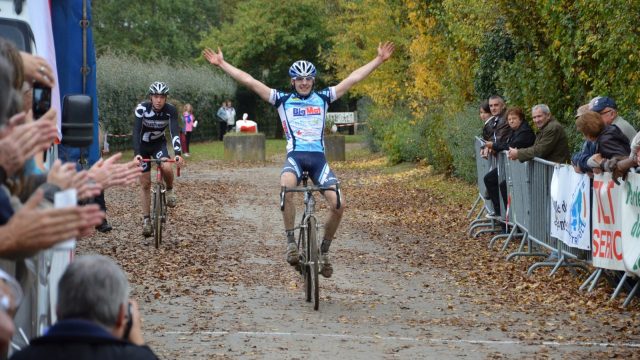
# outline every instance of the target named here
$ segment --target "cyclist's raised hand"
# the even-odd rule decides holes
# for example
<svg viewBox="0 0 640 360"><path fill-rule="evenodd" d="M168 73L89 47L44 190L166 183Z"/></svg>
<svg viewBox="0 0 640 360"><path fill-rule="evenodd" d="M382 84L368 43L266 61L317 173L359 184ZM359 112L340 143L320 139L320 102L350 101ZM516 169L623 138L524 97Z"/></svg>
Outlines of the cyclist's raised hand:
<svg viewBox="0 0 640 360"><path fill-rule="evenodd" d="M394 43L388 41L384 43L380 43L378 49L378 57L383 61L385 61L389 59L394 51L395 47Z"/></svg>
<svg viewBox="0 0 640 360"><path fill-rule="evenodd" d="M209 48L205 48L203 52L204 57L206 58L209 63L213 65L220 66L224 60L223 54L220 48L221 47L218 47L218 51L217 53L213 51L213 50Z"/></svg>

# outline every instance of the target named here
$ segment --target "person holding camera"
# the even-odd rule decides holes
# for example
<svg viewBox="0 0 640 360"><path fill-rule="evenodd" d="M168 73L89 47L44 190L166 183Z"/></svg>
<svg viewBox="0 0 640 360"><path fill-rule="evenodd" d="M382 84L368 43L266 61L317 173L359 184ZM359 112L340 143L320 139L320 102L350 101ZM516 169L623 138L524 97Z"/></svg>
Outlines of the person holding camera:
<svg viewBox="0 0 640 360"><path fill-rule="evenodd" d="M151 349L145 345L142 333L140 316L136 302L128 298L129 286L126 275L112 259L99 255L78 256L67 268L59 281L56 313L59 319L45 335L32 340L29 346L14 354L10 359L17 360L41 359L60 360L65 359L84 360L135 359L139 360L158 359Z"/></svg>

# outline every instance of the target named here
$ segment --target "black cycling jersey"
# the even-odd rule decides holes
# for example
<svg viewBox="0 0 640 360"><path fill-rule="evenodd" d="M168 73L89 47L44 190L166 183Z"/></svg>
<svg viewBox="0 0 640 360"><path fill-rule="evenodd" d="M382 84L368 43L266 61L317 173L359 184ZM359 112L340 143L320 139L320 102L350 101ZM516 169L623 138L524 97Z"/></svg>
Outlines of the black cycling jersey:
<svg viewBox="0 0 640 360"><path fill-rule="evenodd" d="M165 129L169 126L171 137L171 143L173 147L175 155L181 155L181 144L179 134L178 113L176 107L170 103L166 103L161 111L157 112L153 110L151 101L145 101L137 105L135 112L135 116L134 127L132 136L135 155L141 155L141 144L145 144L144 148L155 148L165 142Z"/></svg>

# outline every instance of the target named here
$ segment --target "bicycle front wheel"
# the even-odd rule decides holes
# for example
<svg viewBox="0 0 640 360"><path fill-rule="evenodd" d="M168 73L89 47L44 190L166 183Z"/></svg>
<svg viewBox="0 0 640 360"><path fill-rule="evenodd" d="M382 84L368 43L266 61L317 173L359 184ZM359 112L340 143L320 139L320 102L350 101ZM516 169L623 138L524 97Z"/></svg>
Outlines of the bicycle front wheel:
<svg viewBox="0 0 640 360"><path fill-rule="evenodd" d="M301 226L299 234L299 246L298 248L302 255L299 262L300 271L304 281L305 295L305 299L307 302L311 302L311 273L309 265L308 242L307 231ZM301 224L304 225L304 222Z"/></svg>
<svg viewBox="0 0 640 360"><path fill-rule="evenodd" d="M319 251L317 239L318 239L317 232L317 219L311 215L307 223L308 245L309 272L310 282L309 291L313 297L314 310L318 310L319 306Z"/></svg>
<svg viewBox="0 0 640 360"><path fill-rule="evenodd" d="M161 241L162 235L162 227L163 207L164 205L162 201L162 195L163 197L162 189L159 184L156 189L154 200L154 207L153 211L154 215L153 223L154 231L154 244L156 249L158 249Z"/></svg>

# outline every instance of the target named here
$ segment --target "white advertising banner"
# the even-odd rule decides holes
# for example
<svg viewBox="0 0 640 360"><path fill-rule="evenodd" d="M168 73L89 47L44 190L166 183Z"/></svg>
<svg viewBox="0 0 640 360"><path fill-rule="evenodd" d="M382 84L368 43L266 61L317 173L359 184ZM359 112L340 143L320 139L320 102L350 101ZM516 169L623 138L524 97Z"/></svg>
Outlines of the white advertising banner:
<svg viewBox="0 0 640 360"><path fill-rule="evenodd" d="M622 249L624 265L627 271L640 276L640 174L633 173L629 173L626 181L620 186L623 188L622 195L622 243Z"/></svg>
<svg viewBox="0 0 640 360"><path fill-rule="evenodd" d="M597 267L608 269L624 271L625 269L623 261L622 244L622 206L623 186L616 186L611 177L611 173L604 173L599 175L594 175L593 186L592 223L593 221L592 240L592 247L593 265Z"/></svg>
<svg viewBox="0 0 640 360"><path fill-rule="evenodd" d="M590 180L588 176L576 173L572 167L565 165L555 166L551 184L551 219L550 223L552 236L560 240L568 246L585 250L591 250L590 227Z"/></svg>

